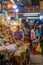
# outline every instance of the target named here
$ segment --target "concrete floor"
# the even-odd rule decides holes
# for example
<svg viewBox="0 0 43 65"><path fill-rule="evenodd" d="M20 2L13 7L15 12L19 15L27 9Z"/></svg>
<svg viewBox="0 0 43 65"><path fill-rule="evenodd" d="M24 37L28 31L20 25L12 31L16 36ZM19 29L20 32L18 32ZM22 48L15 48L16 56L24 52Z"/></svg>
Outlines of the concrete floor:
<svg viewBox="0 0 43 65"><path fill-rule="evenodd" d="M30 55L31 59L31 65L43 65L42 60L42 55L38 55L32 54Z"/></svg>

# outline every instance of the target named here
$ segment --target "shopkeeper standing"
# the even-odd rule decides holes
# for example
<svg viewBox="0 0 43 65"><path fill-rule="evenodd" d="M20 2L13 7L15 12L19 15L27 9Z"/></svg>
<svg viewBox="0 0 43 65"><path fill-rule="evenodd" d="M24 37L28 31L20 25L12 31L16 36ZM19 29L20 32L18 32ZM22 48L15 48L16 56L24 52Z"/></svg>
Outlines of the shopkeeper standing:
<svg viewBox="0 0 43 65"><path fill-rule="evenodd" d="M23 38L22 31L20 31L20 27L18 25L17 28L16 32L14 32L14 37L17 39L22 39Z"/></svg>

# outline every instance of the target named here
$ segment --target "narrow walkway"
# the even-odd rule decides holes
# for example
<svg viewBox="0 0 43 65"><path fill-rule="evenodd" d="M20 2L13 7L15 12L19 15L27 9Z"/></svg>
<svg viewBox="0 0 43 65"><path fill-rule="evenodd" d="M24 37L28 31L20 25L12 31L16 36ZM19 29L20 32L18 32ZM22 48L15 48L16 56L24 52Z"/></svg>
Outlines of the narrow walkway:
<svg viewBox="0 0 43 65"><path fill-rule="evenodd" d="M42 60L42 55L38 55L32 54L30 55L31 59L31 65L43 65Z"/></svg>

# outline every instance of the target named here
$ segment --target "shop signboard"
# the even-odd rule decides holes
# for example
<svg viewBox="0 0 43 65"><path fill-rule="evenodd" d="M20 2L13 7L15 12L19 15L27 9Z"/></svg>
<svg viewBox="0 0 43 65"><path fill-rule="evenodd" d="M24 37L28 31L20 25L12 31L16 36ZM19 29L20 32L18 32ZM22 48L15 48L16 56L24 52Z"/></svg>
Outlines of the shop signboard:
<svg viewBox="0 0 43 65"><path fill-rule="evenodd" d="M35 16L36 17L40 15L40 12L36 13L24 13L23 16L28 16L26 17L31 16L29 17L33 16L34 17Z"/></svg>
<svg viewBox="0 0 43 65"><path fill-rule="evenodd" d="M38 13L19 13L19 18L23 18L34 19L39 19L40 15L40 12L36 12Z"/></svg>
<svg viewBox="0 0 43 65"><path fill-rule="evenodd" d="M40 17L27 17L27 19L40 19Z"/></svg>

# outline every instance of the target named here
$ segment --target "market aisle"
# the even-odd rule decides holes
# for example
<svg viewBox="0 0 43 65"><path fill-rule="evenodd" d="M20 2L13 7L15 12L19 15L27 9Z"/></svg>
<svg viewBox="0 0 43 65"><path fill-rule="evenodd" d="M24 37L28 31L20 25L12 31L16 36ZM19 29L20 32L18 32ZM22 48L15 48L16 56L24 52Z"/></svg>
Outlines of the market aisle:
<svg viewBox="0 0 43 65"><path fill-rule="evenodd" d="M30 55L31 57L31 65L43 65L42 62L42 55L38 55L32 54Z"/></svg>

